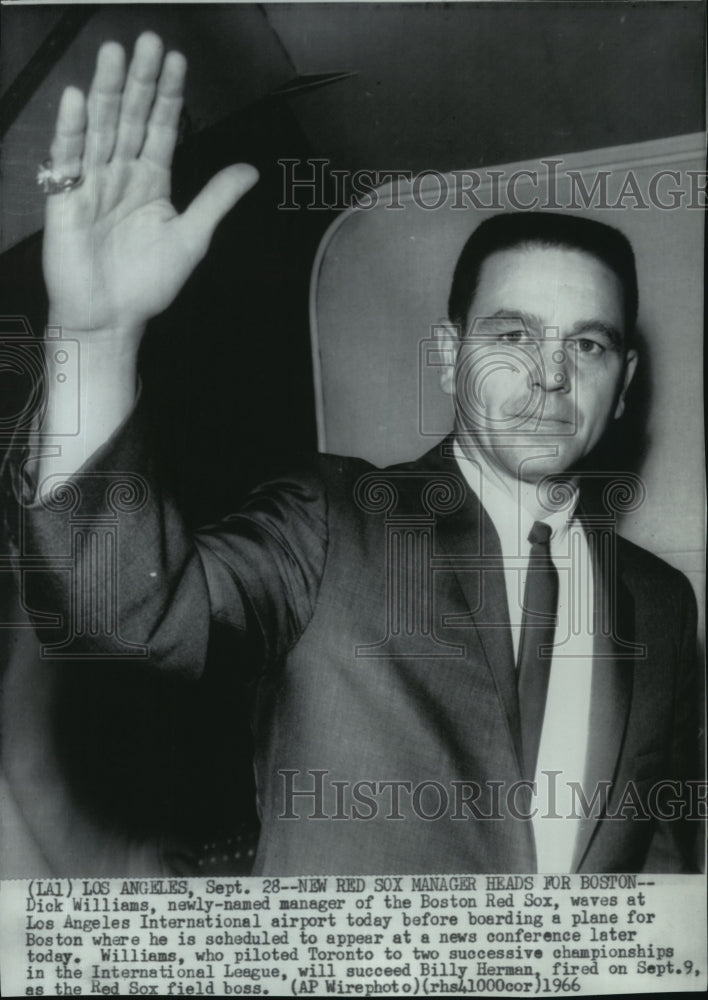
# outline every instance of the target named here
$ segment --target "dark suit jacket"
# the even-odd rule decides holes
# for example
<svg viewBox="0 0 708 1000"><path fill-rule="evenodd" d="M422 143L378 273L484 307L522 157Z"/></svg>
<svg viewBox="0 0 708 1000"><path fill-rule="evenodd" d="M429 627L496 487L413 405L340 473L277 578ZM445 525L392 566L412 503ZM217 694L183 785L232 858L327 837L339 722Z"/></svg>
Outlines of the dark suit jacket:
<svg viewBox="0 0 708 1000"><path fill-rule="evenodd" d="M479 500L466 485L445 443L413 463L380 472L358 460L320 455L306 471L273 480L255 492L240 512L190 538L152 466L146 430L138 414L75 480L80 492L61 510L33 509L29 523L31 549L66 560L72 534L117 527L118 632L122 640L147 644L151 666L198 678L205 662L211 620L228 625L241 647L234 668L254 679L255 767L262 829L254 873L533 872L536 864L531 822L515 816L513 786L523 777L516 682L498 538ZM612 784L603 813L583 822L574 865L579 871L694 870L686 824L651 817L650 789L660 780L690 778L695 737L695 598L684 576L641 548L617 538L595 570L611 613L609 631L600 624L595 645L588 770L584 790L589 800L598 781ZM71 621L69 573L37 574L29 589L33 608L60 610ZM121 469L143 477L144 497L119 503L106 486ZM95 656L116 640L88 627L72 638L73 647ZM41 639L56 642L57 631L45 630ZM630 803L619 818L610 818L622 802Z"/></svg>

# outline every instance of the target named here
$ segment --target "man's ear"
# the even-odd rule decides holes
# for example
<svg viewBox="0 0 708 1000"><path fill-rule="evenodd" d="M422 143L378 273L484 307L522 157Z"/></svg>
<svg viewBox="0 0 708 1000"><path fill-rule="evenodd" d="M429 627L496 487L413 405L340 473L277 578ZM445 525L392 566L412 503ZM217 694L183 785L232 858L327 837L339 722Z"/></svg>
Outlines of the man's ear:
<svg viewBox="0 0 708 1000"><path fill-rule="evenodd" d="M434 329L434 335L439 342L440 352L440 385L443 392L449 395L454 395L455 387L455 367L459 343L459 334L458 327L447 320L439 320Z"/></svg>
<svg viewBox="0 0 708 1000"><path fill-rule="evenodd" d="M619 418L624 412L625 408L625 397L635 373L638 361L638 353L634 350L629 350L625 358L623 382L614 415L615 419Z"/></svg>

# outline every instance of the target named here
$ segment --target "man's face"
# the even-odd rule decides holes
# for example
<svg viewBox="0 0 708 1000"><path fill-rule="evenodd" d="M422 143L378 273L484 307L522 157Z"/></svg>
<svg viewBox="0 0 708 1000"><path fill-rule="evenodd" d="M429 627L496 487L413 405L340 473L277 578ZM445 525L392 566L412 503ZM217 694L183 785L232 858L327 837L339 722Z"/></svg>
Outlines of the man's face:
<svg viewBox="0 0 708 1000"><path fill-rule="evenodd" d="M457 360L442 380L444 389L455 396L456 428L462 448L483 448L488 461L502 473L534 483L544 476L567 473L596 445L611 420L622 413L624 395L636 367L636 352L625 352L622 284L612 270L592 256L581 251L532 245L492 253L482 265L476 295L471 305L467 331L459 341L452 339L447 343Z"/></svg>

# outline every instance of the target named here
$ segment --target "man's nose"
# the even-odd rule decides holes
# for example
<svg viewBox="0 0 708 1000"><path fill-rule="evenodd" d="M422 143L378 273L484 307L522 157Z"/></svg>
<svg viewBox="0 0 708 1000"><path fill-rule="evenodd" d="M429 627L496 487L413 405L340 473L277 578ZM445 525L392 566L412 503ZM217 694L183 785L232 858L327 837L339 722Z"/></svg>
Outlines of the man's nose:
<svg viewBox="0 0 708 1000"><path fill-rule="evenodd" d="M546 392L568 392L570 388L570 362L567 351L560 340L548 336L538 342L539 352L539 369L536 374L535 383Z"/></svg>

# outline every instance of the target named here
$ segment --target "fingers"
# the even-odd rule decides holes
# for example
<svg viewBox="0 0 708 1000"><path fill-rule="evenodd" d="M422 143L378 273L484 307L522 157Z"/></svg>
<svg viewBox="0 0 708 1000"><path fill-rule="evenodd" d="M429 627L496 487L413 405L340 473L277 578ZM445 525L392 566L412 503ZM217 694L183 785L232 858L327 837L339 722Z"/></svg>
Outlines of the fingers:
<svg viewBox="0 0 708 1000"><path fill-rule="evenodd" d="M163 43L154 32L144 32L137 40L127 76L125 69L125 52L117 42L107 42L99 49L94 76L80 120L78 92L69 87L70 95L62 98L52 153L55 170L60 164L70 160L72 175L107 163L113 158L127 160L140 156L163 168L169 169L176 142L186 74L186 59L179 53L171 51L163 61ZM75 163L83 156L83 165Z"/></svg>
<svg viewBox="0 0 708 1000"><path fill-rule="evenodd" d="M178 133L179 118L183 101L184 83L187 65L185 57L177 52L169 52L165 59L157 90L157 94L147 128L147 133L140 158L149 160L155 164L166 169L170 167Z"/></svg>
<svg viewBox="0 0 708 1000"><path fill-rule="evenodd" d="M148 119L155 95L155 90L162 62L163 46L160 38L152 32L145 32L137 40L125 83L120 109L120 114L114 156L123 159L132 159L138 155L144 143Z"/></svg>
<svg viewBox="0 0 708 1000"><path fill-rule="evenodd" d="M212 178L183 214L174 222L180 231L184 245L191 249L195 260L203 256L207 249L213 233L220 220L258 180L258 172L254 167L247 164L238 164L226 168Z"/></svg>
<svg viewBox="0 0 708 1000"><path fill-rule="evenodd" d="M66 87L60 102L55 133L50 149L50 153L53 169L60 174L67 177L76 177L81 174L86 124L86 103L82 92L74 87Z"/></svg>
<svg viewBox="0 0 708 1000"><path fill-rule="evenodd" d="M115 42L106 42L99 50L95 72L87 100L87 127L84 151L84 169L107 163L111 156L114 148L125 72L125 54L123 48Z"/></svg>

